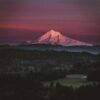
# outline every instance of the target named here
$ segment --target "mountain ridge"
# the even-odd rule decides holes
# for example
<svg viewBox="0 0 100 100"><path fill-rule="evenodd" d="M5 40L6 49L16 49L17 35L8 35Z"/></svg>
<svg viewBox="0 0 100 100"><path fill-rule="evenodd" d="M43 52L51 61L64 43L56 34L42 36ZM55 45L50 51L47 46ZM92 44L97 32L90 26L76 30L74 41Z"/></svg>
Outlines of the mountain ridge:
<svg viewBox="0 0 100 100"><path fill-rule="evenodd" d="M48 44L57 45L70 46L86 46L84 45L88 46L92 46L93 45L85 42L82 42L78 40L73 39L63 35L63 34L59 32L54 30L51 30L49 31L43 35L38 38L37 41L38 44Z"/></svg>

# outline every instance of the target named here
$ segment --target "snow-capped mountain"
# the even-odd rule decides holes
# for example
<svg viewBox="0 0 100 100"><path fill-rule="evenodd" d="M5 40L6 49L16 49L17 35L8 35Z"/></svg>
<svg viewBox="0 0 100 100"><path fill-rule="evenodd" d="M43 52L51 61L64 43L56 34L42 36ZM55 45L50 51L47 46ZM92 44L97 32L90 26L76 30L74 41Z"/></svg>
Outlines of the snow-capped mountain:
<svg viewBox="0 0 100 100"><path fill-rule="evenodd" d="M37 43L42 44L48 44L57 45L70 46L79 46L83 45L92 46L92 44L90 44L83 42L73 39L70 38L63 35L59 32L52 30L49 31L37 39Z"/></svg>

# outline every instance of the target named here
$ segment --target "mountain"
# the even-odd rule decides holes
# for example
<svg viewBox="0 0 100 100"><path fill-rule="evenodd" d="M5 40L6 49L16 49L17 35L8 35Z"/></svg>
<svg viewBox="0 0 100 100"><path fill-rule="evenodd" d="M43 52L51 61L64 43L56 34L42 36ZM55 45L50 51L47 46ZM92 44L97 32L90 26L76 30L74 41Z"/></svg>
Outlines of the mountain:
<svg viewBox="0 0 100 100"><path fill-rule="evenodd" d="M57 45L70 46L82 46L80 45L92 46L92 44L90 44L83 42L73 39L70 38L65 36L59 32L52 30L49 31L37 39L37 43L42 44L48 44Z"/></svg>

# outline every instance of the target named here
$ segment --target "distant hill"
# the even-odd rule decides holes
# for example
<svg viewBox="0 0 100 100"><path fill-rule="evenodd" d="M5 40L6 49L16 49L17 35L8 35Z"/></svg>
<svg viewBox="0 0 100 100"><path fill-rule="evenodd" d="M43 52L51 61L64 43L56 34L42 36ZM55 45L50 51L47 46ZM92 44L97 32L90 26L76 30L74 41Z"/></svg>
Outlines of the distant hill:
<svg viewBox="0 0 100 100"><path fill-rule="evenodd" d="M11 48L15 49L13 48L17 49L16 48L24 50L32 50L45 51L49 50L49 51L53 50L56 51L60 51L73 52L77 52L81 53L84 52L94 54L100 54L100 46L99 45L97 46L66 46L58 45L44 44L21 44L19 45L12 45L14 46L10 45L3 45L5 46L1 45L0 48L0 49L7 48Z"/></svg>

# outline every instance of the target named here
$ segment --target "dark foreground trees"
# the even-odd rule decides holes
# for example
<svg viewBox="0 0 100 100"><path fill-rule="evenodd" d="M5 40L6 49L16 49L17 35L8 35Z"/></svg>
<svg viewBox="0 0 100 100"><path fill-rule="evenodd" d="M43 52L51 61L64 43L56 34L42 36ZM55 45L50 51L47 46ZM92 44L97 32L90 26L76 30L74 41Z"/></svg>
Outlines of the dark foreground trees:
<svg viewBox="0 0 100 100"><path fill-rule="evenodd" d="M100 84L97 84L85 86L81 86L80 88L76 89L74 89L71 87L62 86L60 83L56 83L56 84L55 86L52 82L50 86L44 86L42 82L38 79L32 75L29 75L29 74L25 76L13 75L0 75L0 100L100 100Z"/></svg>
<svg viewBox="0 0 100 100"><path fill-rule="evenodd" d="M92 81L96 82L94 81L98 82L99 81L100 83L100 68L99 70L95 70L90 72L89 74L88 72L87 79L88 81Z"/></svg>

